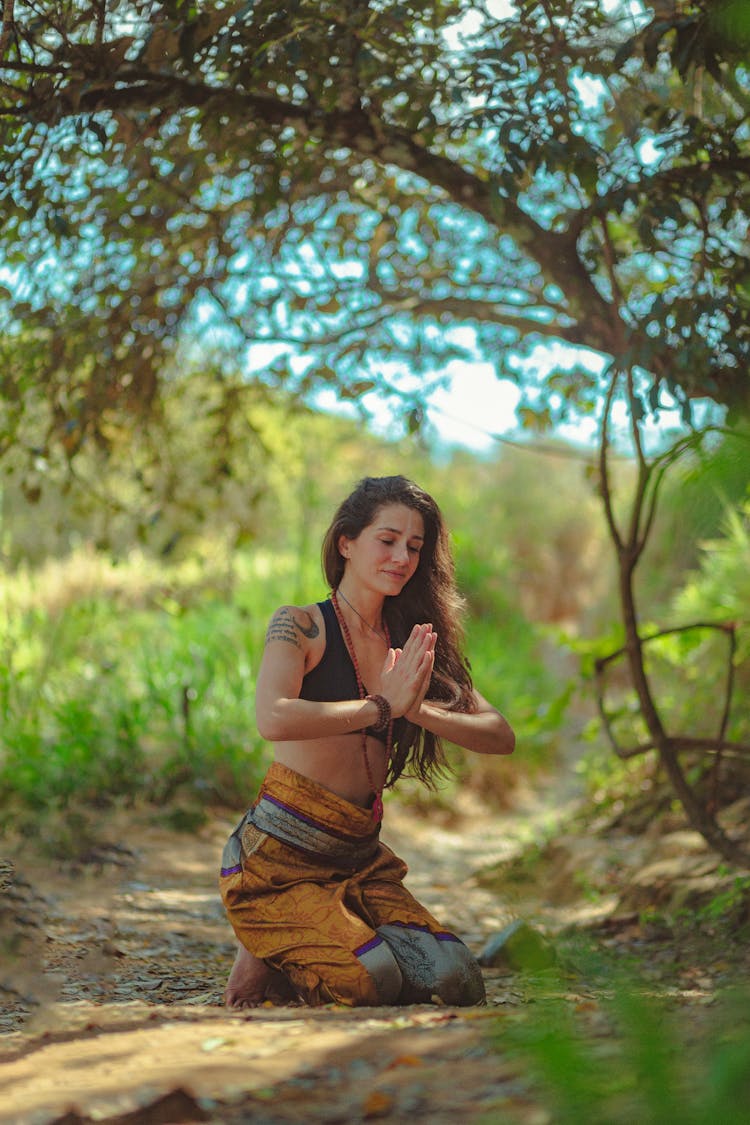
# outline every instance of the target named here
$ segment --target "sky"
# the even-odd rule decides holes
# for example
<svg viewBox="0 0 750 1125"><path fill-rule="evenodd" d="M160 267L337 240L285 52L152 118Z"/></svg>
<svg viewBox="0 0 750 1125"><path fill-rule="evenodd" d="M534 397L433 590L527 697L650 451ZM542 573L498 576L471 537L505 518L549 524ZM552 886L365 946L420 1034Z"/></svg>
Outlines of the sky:
<svg viewBox="0 0 750 1125"><path fill-rule="evenodd" d="M520 398L520 391L508 380L500 380L491 364L474 363L463 365L455 365L448 389L435 391L427 404L427 414L430 424L441 443L459 446L483 453L492 451L498 445L492 434L510 436L518 433L515 410Z"/></svg>
<svg viewBox="0 0 750 1125"><path fill-rule="evenodd" d="M491 364L479 362L467 363L453 362L445 374L446 387L432 392L423 402L428 423L431 443L437 446L458 447L486 455L497 447L496 435L517 438L521 432L514 412L520 398L519 390L507 379L500 380ZM402 432L403 427L394 422L394 413L372 394L365 403L371 416L373 431L386 437L395 431ZM355 416L356 408L350 403L341 403L333 391L324 391L316 396L315 405L326 412Z"/></svg>
<svg viewBox="0 0 750 1125"><path fill-rule="evenodd" d="M515 412L522 395L512 379L498 377L495 367L487 362L455 360L445 370L445 389L433 390L423 402L428 423L428 434L435 449L460 448L482 455L490 455L498 449L504 439L514 443L531 441L535 437L521 427ZM541 346L532 353L536 375L543 371L546 361L551 369L560 365L571 365L571 358L598 371L604 366L605 359L590 352L555 344ZM652 451L687 430L676 405L674 409L664 409L657 419L646 419L641 425L641 435L645 451ZM578 421L556 426L549 435L586 451L597 448L600 434L598 418L581 417ZM623 453L629 449L629 418L623 403L615 403L612 413L611 434ZM374 431L386 437L394 431L392 411L371 395L367 404L372 414ZM351 404L342 404L331 391L318 397L317 405L324 410L351 416L355 412ZM696 423L707 422L711 404L694 406Z"/></svg>

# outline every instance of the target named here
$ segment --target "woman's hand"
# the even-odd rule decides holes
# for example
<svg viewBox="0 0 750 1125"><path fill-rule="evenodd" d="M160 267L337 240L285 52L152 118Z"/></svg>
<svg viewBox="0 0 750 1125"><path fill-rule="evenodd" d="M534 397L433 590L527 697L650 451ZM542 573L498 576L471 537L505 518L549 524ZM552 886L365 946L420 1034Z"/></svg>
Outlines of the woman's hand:
<svg viewBox="0 0 750 1125"><path fill-rule="evenodd" d="M389 702L393 717L397 718L419 709L430 684L434 659L434 650L437 637L429 624L415 625L403 649L390 649L383 666L380 679L380 692Z"/></svg>

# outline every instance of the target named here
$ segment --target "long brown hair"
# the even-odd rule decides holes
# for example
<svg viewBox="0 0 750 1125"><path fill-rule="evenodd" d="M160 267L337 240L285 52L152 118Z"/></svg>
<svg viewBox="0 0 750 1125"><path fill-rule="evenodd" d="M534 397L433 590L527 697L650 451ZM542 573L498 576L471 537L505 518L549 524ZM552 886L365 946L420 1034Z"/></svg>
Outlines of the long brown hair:
<svg viewBox="0 0 750 1125"><path fill-rule="evenodd" d="M401 504L419 513L424 522L424 539L416 571L399 595L386 598L383 613L395 647L402 646L415 624L430 622L437 635L433 673L427 698L447 704L450 710L470 712L475 709L472 681L468 663L462 651L465 603L456 586L454 564L448 532L437 504L431 496L409 479L398 475L378 478L365 477L340 505L324 538L322 550L323 571L332 591L337 588L344 574L345 563L338 546L341 536L355 540L362 531L373 523L379 510L385 505ZM389 786L405 771L429 783L445 771L445 760L440 740L432 733L414 724L404 721L397 724L397 736L388 775Z"/></svg>

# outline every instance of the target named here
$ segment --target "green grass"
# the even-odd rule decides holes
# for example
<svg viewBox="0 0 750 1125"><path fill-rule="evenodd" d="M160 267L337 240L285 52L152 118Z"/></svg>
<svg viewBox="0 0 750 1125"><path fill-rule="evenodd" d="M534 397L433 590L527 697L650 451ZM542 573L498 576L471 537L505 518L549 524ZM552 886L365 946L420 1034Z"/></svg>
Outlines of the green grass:
<svg viewBox="0 0 750 1125"><path fill-rule="evenodd" d="M569 983L548 980L528 1006L495 1024L492 1037L497 1053L520 1061L527 1076L527 1095L558 1125L729 1125L745 1125L750 1097L750 1021L747 989L721 993L712 1008L686 1010L648 993L635 974L625 977L621 971L610 982L606 994L585 1001L570 992ZM490 1110L481 1125L516 1120L512 1115L497 1117Z"/></svg>
<svg viewBox="0 0 750 1125"><path fill-rule="evenodd" d="M0 790L5 822L32 832L35 819L47 812L75 815L123 800L216 802L241 806L254 791L268 756L255 728L253 710L255 678L266 620L272 608L260 593L273 583L259 582L249 564L238 583L239 592L229 600L216 582L182 580L179 573L144 582L122 568L120 585L74 591L67 598L41 581L5 590L6 631L0 689Z"/></svg>

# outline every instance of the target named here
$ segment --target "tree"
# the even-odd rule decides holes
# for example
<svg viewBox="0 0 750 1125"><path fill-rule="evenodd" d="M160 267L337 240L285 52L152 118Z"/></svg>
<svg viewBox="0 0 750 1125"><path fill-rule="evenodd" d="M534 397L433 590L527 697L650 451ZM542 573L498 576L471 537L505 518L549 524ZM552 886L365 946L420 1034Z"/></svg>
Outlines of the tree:
<svg viewBox="0 0 750 1125"><path fill-rule="evenodd" d="M693 828L728 861L746 867L750 858L744 845L726 833L716 817L720 809L720 779L726 751L746 761L750 758L750 743L732 741L727 734L734 702L737 656L737 632L748 622L725 613L712 620L693 621L664 629L644 628L639 619L635 578L652 530L659 496L668 468L701 440L705 433L679 439L657 456L647 457L640 439L635 396L630 375L615 370L605 405L599 452L600 487L606 521L616 556L624 645L596 660L600 713L616 754L625 760L654 749ZM715 728L711 737L695 737L692 731L675 730L658 701L654 677L649 671L649 646L667 636L698 632L724 635L727 641L725 682L716 685ZM620 378L626 382L638 474L622 515L617 512L613 494L613 474L609 434L611 408ZM624 657L647 735L635 745L623 745L615 736L605 700L605 676L609 665ZM699 756L697 783L690 780L680 755L686 753ZM699 765L708 760L708 769Z"/></svg>
<svg viewBox="0 0 750 1125"><path fill-rule="evenodd" d="M188 0L5 1L2 36L0 118L4 140L3 237L8 311L4 336L5 441L12 441L28 387L45 388L50 414L31 455L41 457L54 442L72 459L85 442L109 443L108 421L158 411L160 380L178 377L183 353L211 331L213 345L252 366L258 342L275 350L256 377L306 395L329 385L356 403L374 389L403 396L408 427L418 428L430 379L456 354L488 356L524 389L521 419L540 428L576 412L600 413L606 448L610 413L618 396L630 414L637 448L642 419L677 401L689 423L696 398L739 410L749 405L750 261L747 251L750 80L743 61L750 31L740 0L676 0L651 6L583 0L310 0L204 3ZM635 543L622 539L624 615L636 632L627 643L636 679L641 655L632 590ZM522 362L541 341L576 349L571 360L540 376Z"/></svg>
<svg viewBox="0 0 750 1125"><path fill-rule="evenodd" d="M8 440L27 385L45 385L52 406L48 434L72 455L86 438L107 442L100 419L152 407L178 344L212 331L232 357L262 341L279 351L262 376L305 392L330 384L355 401L376 386L387 391L398 372L411 375L411 425L417 425L424 380L466 349L493 358L500 373L525 380L528 422L546 423L572 409L593 410L603 399L602 383L583 366L555 371L541 388L509 358L551 339L641 368L643 410L658 409L665 390L684 405L701 394L723 404L746 402L750 268L743 237L747 208L747 73L728 47L737 40L738 4L673 3L633 15L632 5L524 0L507 16L504 5L453 0L219 3L61 0L31 3L4 4L0 101L4 158L2 198L4 274L8 283L4 374Z"/></svg>

